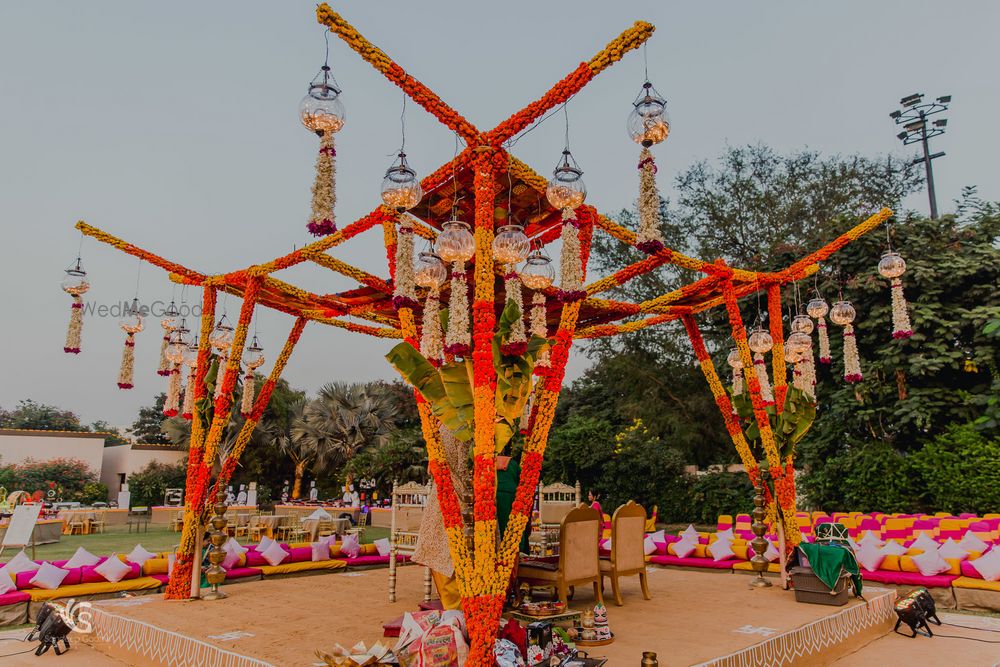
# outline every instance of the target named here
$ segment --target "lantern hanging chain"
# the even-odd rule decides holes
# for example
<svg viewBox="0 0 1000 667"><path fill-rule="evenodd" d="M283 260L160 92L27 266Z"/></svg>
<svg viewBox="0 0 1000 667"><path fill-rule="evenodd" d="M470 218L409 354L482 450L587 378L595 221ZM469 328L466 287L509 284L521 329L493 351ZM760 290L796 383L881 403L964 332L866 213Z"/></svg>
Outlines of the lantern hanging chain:
<svg viewBox="0 0 1000 667"><path fill-rule="evenodd" d="M891 232L891 223L886 223L886 228L887 250L892 253Z"/></svg>
<svg viewBox="0 0 1000 667"><path fill-rule="evenodd" d="M454 148L452 164L453 199L452 208L452 219L457 219L457 209L459 198L459 188L457 178L457 170L456 163L459 150L459 136L457 130L454 134Z"/></svg>
<svg viewBox="0 0 1000 667"><path fill-rule="evenodd" d="M565 123L565 145L564 150L569 153L569 129L568 104L568 100L563 106L564 117Z"/></svg>
<svg viewBox="0 0 1000 667"><path fill-rule="evenodd" d="M401 155L405 154L405 118L407 97L405 92L402 99L402 108L400 117L401 127L401 147L399 151Z"/></svg>
<svg viewBox="0 0 1000 667"><path fill-rule="evenodd" d="M328 63L329 59L329 36L330 32L327 28L324 32L325 46L324 67L324 71L328 73L329 67Z"/></svg>
<svg viewBox="0 0 1000 667"><path fill-rule="evenodd" d="M644 79L647 84L649 82L648 69L648 61L647 42L643 42L642 49L643 53L644 69Z"/></svg>
<svg viewBox="0 0 1000 667"><path fill-rule="evenodd" d="M533 122L530 127L524 130L514 137L506 140L503 143L504 148L508 150L514 146L520 139L538 127L547 120L553 116L564 110L569 101L572 100L576 93L574 93L562 104L553 109L547 114L541 118Z"/></svg>

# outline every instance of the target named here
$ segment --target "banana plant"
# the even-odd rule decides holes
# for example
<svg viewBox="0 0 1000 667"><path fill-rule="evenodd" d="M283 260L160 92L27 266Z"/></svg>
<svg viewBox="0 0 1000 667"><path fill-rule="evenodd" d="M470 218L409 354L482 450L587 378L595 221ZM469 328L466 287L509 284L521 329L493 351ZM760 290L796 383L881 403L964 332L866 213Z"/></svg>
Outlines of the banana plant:
<svg viewBox="0 0 1000 667"><path fill-rule="evenodd" d="M782 459L792 455L796 445L806 434L816 419L816 402L795 386L788 385L783 411L779 414L775 405L770 405L765 408L774 437ZM733 405L745 426L744 432L747 440L755 446L760 454L760 434L759 427L754 416L751 402L748 392L733 396Z"/></svg>
<svg viewBox="0 0 1000 667"><path fill-rule="evenodd" d="M438 369L408 342L397 344L385 357L407 383L415 388L429 404L434 415L463 442L471 442L474 436L474 394L473 366L471 358L442 364ZM492 358L497 380L495 399L496 419L494 429L494 443L498 454L518 431L518 423L531 393L531 380L536 358L550 345L547 339L535 336L528 341L527 350L523 355L504 355L502 349L510 335L513 323L523 315L514 300L508 300L497 324L497 330L492 341ZM447 320L447 310L442 312L442 319Z"/></svg>

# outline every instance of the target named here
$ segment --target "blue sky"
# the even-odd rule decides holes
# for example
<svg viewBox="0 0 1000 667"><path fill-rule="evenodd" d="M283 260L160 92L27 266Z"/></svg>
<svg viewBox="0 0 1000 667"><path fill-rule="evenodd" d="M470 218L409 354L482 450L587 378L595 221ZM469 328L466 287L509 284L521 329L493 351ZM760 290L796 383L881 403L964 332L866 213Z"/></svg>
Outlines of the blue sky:
<svg viewBox="0 0 1000 667"><path fill-rule="evenodd" d="M75 257L80 238L71 225L79 218L197 270L219 273L263 261L304 243L316 140L297 123L296 106L323 58L323 37L310 2L2 3L0 11L0 226L0 293L7 315L2 332L0 406L26 397L76 410L83 419L125 424L166 385L155 373L160 331L155 322L137 337L136 389L122 393L115 384L122 340L115 318L86 317L82 355L61 353L70 300L59 288L63 270ZM650 77L668 101L673 128L669 142L657 148L660 187L668 196L676 172L729 146L761 141L785 152L809 147L826 153L903 154L888 112L909 92L954 96L947 134L933 146L948 153L935 163L939 202L945 211L964 185L979 184L981 196L997 200L995 118L1000 102L995 70L1000 57L995 35L1000 6L988 2L688 3L515 2L497 3L345 2L333 7L480 128L491 127L540 94L638 18L658 26L648 48ZM338 40L331 38L331 63L344 92L349 122L338 138L338 219L343 225L375 207L381 177L399 143L400 93ZM608 212L631 206L636 194L635 148L624 134L625 116L643 78L642 53L633 53L592 82L569 106L573 152L586 173L591 202ZM314 325L308 328L285 374L293 385L313 390L328 380L391 378L385 343ZM87 299L106 305L134 296L137 262L87 239L82 254L93 284ZM452 157L454 136L412 103L407 111L407 154L422 175ZM545 173L554 165L562 146L563 123L556 116L519 141L513 152ZM376 273L385 273L378 233L366 235L338 255ZM180 297L161 272L145 266L139 274L139 294L144 303ZM349 284L325 271L302 267L280 276L319 292L342 290ZM270 362L291 324L287 317L267 312L257 323ZM587 366L579 355L571 362L571 378ZM919 194L906 205L926 211L926 198ZM222 304L234 318L239 303L231 298Z"/></svg>

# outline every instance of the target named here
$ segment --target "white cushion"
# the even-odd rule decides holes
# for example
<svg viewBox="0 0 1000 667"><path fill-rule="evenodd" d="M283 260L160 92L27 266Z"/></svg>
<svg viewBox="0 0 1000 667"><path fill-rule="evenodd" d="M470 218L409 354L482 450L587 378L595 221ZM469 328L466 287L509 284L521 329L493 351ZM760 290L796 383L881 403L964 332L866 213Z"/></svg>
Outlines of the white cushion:
<svg viewBox="0 0 1000 667"><path fill-rule="evenodd" d="M311 559L313 562L330 560L330 548L328 542L319 541L311 543L311 547L312 552Z"/></svg>
<svg viewBox="0 0 1000 667"><path fill-rule="evenodd" d="M692 541L686 538L682 538L680 541L673 543L674 554L681 558L689 557L695 550L698 541Z"/></svg>
<svg viewBox="0 0 1000 667"><path fill-rule="evenodd" d="M228 553L233 552L237 554L245 554L248 550L247 548L241 545L232 537L230 537L227 542L225 542L222 548Z"/></svg>
<svg viewBox="0 0 1000 667"><path fill-rule="evenodd" d="M328 546L336 543L337 535L329 535L327 536L322 536L317 539L317 542L326 544Z"/></svg>
<svg viewBox="0 0 1000 667"><path fill-rule="evenodd" d="M168 563L168 575L172 575L172 572L175 564L176 554L172 553L167 555Z"/></svg>
<svg viewBox="0 0 1000 667"><path fill-rule="evenodd" d="M768 547L764 553L764 557L770 562L774 562L779 559L780 553L773 541L768 540Z"/></svg>
<svg viewBox="0 0 1000 667"><path fill-rule="evenodd" d="M221 564L222 567L227 570L231 569L239 564L242 553L237 551L231 550L226 552L226 554Z"/></svg>
<svg viewBox="0 0 1000 667"><path fill-rule="evenodd" d="M611 538L607 538L599 541L599 548L603 550L609 551L611 550L612 542Z"/></svg>
<svg viewBox="0 0 1000 667"><path fill-rule="evenodd" d="M63 569L44 561L29 582L40 589L53 590L59 587L64 579L69 574L69 570Z"/></svg>
<svg viewBox="0 0 1000 667"><path fill-rule="evenodd" d="M259 553L262 553L272 544L276 542L268 536L263 536L260 541L255 550Z"/></svg>
<svg viewBox="0 0 1000 667"><path fill-rule="evenodd" d="M16 587L14 577L17 575L13 575L4 567L0 567L0 595L16 590Z"/></svg>
<svg viewBox="0 0 1000 667"><path fill-rule="evenodd" d="M855 554L861 548L859 543L852 538L848 537L847 542Z"/></svg>
<svg viewBox="0 0 1000 667"><path fill-rule="evenodd" d="M112 554L102 563L93 569L104 577L108 582L115 583L120 581L131 571L131 567L122 561L117 554Z"/></svg>
<svg viewBox="0 0 1000 667"><path fill-rule="evenodd" d="M5 568L10 574L15 575L21 572L32 571L39 569L39 565L26 556L22 549L11 560L6 563Z"/></svg>
<svg viewBox="0 0 1000 667"><path fill-rule="evenodd" d="M989 552L982 556L974 560L969 561L970 565L982 576L984 580L993 582L1000 581L1000 550L994 548Z"/></svg>
<svg viewBox="0 0 1000 667"><path fill-rule="evenodd" d="M361 550L358 534L345 535L341 545L341 552L350 558L354 558L360 555Z"/></svg>
<svg viewBox="0 0 1000 667"><path fill-rule="evenodd" d="M388 556L390 553L390 544L387 538L379 539L373 542L378 552L379 556Z"/></svg>
<svg viewBox="0 0 1000 667"><path fill-rule="evenodd" d="M332 520L332 517L325 509L319 508L306 517L306 519Z"/></svg>
<svg viewBox="0 0 1000 667"><path fill-rule="evenodd" d="M734 535L733 530L734 529L730 528L725 530L716 532L715 534L717 540L734 540Z"/></svg>
<svg viewBox="0 0 1000 667"><path fill-rule="evenodd" d="M126 557L128 561L142 566L146 561L156 557L156 554L148 551L141 544L137 544L133 549Z"/></svg>
<svg viewBox="0 0 1000 667"><path fill-rule="evenodd" d="M948 538L937 551L944 558L949 559L966 560L969 556L969 552L962 548L959 543L955 542L952 538Z"/></svg>
<svg viewBox="0 0 1000 667"><path fill-rule="evenodd" d="M877 571L885 557L885 554L881 553L879 549L870 543L863 545L856 556L858 562L863 569L870 571Z"/></svg>
<svg viewBox="0 0 1000 667"><path fill-rule="evenodd" d="M950 564L939 554L938 549L929 549L918 555L911 557L914 563L920 571L923 576L932 576L946 572L950 569Z"/></svg>
<svg viewBox="0 0 1000 667"><path fill-rule="evenodd" d="M889 555L900 556L906 554L907 548L896 541L890 540L879 550L881 554L885 556Z"/></svg>
<svg viewBox="0 0 1000 667"><path fill-rule="evenodd" d="M972 532L967 532L959 543L957 544L962 548L968 552L984 552L989 545Z"/></svg>
<svg viewBox="0 0 1000 667"><path fill-rule="evenodd" d="M868 531L866 535L858 542L860 548L864 548L867 544L875 547L881 547L883 544L882 540L872 533L873 532Z"/></svg>
<svg viewBox="0 0 1000 667"><path fill-rule="evenodd" d="M281 547L279 543L271 541L273 542L260 554L270 565L275 566L281 563L289 554Z"/></svg>
<svg viewBox="0 0 1000 667"><path fill-rule="evenodd" d="M716 562L718 562L735 557L735 553L732 548L732 539L717 539L708 546L707 550Z"/></svg>
<svg viewBox="0 0 1000 667"><path fill-rule="evenodd" d="M64 568L69 569L85 566L89 566L96 565L101 559L80 546L73 555L63 566Z"/></svg>
<svg viewBox="0 0 1000 667"><path fill-rule="evenodd" d="M681 537L686 539L690 542L697 544L700 538L700 534L690 523L689 526L681 533Z"/></svg>
<svg viewBox="0 0 1000 667"><path fill-rule="evenodd" d="M909 546L910 549L920 549L925 552L932 551L936 551L940 545L936 541L925 533L921 533Z"/></svg>
<svg viewBox="0 0 1000 667"><path fill-rule="evenodd" d="M648 535L644 537L643 547L644 555L650 555L656 552L657 547L653 540L651 536Z"/></svg>
<svg viewBox="0 0 1000 667"><path fill-rule="evenodd" d="M648 537L653 540L654 544L666 543L665 531L662 529L655 532L649 534Z"/></svg>

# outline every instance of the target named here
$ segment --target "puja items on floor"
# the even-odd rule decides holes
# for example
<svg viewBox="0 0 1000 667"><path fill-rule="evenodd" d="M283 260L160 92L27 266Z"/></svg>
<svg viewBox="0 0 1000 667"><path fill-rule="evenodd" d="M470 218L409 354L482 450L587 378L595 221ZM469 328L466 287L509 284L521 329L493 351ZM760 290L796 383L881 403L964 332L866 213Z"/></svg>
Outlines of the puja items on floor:
<svg viewBox="0 0 1000 667"><path fill-rule="evenodd" d="M457 667L464 664L468 653L464 614L458 610L431 610L404 614L399 639L393 650L401 667Z"/></svg>
<svg viewBox="0 0 1000 667"><path fill-rule="evenodd" d="M527 625L526 629L527 633L527 651L526 660L529 665L533 665L549 659L552 655L552 624L547 621L537 621Z"/></svg>
<svg viewBox="0 0 1000 667"><path fill-rule="evenodd" d="M338 644L328 653L317 650L316 655L331 667L366 667L388 663L392 656L391 651L380 643L377 643L371 647L366 647L365 642L360 642L348 649Z"/></svg>

